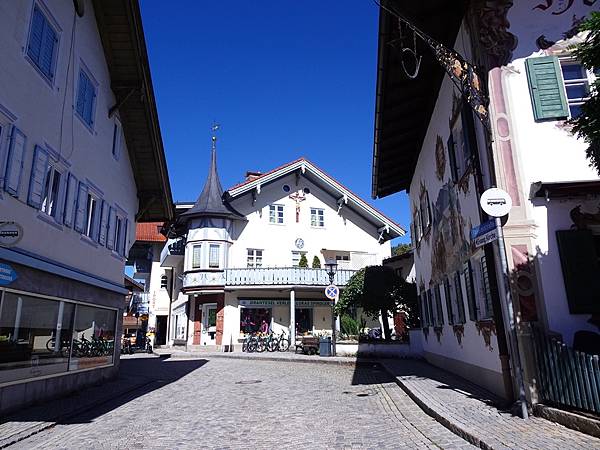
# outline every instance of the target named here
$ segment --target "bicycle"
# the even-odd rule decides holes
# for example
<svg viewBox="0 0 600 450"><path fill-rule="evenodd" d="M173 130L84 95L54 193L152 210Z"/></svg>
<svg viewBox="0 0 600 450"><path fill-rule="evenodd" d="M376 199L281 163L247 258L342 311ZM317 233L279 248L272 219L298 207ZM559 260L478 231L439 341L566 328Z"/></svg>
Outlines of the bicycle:
<svg viewBox="0 0 600 450"><path fill-rule="evenodd" d="M267 337L265 339L265 343L266 349L270 352L274 352L278 350L279 341L277 337L275 337L275 335L273 331L271 331Z"/></svg>
<svg viewBox="0 0 600 450"><path fill-rule="evenodd" d="M49 352L56 353L60 353L64 357L68 357L70 352L70 339L62 339L60 344L60 348L56 351L56 339L54 335L46 342L46 347Z"/></svg>
<svg viewBox="0 0 600 450"><path fill-rule="evenodd" d="M286 335L285 331L282 331L282 332L278 339L277 346L277 350L281 352L286 352L289 350L290 346L290 340L288 336Z"/></svg>

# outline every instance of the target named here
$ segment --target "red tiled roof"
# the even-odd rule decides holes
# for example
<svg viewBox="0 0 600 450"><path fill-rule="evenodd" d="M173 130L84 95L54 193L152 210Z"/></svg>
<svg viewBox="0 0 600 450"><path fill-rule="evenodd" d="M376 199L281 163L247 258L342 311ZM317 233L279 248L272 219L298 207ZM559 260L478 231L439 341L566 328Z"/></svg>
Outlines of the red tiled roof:
<svg viewBox="0 0 600 450"><path fill-rule="evenodd" d="M153 242L165 242L166 238L164 235L160 234L158 230L161 225L162 227L163 222L149 222L145 223L136 223L136 241Z"/></svg>

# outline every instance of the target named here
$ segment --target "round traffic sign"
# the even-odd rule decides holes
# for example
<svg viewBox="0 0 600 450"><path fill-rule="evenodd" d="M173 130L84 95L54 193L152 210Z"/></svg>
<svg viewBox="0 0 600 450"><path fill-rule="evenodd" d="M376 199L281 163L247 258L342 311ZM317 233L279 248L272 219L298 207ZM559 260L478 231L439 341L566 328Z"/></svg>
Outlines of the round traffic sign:
<svg viewBox="0 0 600 450"><path fill-rule="evenodd" d="M509 194L504 190L497 188L490 188L483 193L480 199L480 204L483 210L492 217L502 217L508 214L512 206L512 200Z"/></svg>
<svg viewBox="0 0 600 450"><path fill-rule="evenodd" d="M335 300L337 297L339 293L339 288L333 284L328 286L325 289L325 294L327 298L331 300Z"/></svg>

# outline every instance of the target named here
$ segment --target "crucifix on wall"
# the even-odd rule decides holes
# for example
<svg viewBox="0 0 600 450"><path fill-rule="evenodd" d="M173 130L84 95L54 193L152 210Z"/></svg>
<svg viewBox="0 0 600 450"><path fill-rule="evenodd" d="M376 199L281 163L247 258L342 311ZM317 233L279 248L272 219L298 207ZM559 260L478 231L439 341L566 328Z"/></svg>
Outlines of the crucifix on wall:
<svg viewBox="0 0 600 450"><path fill-rule="evenodd" d="M295 201L296 205L296 222L299 223L300 219L300 203L305 200L306 200L306 196L305 195L302 191L298 191L293 194L289 195L289 198Z"/></svg>

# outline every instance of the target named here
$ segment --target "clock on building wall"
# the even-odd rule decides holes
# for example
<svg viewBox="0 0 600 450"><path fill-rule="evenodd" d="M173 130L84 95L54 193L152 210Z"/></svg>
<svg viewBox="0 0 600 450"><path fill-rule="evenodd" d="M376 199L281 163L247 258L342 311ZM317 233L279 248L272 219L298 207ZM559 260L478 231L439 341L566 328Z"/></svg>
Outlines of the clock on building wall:
<svg viewBox="0 0 600 450"><path fill-rule="evenodd" d="M295 245L298 249L302 249L304 246L304 242L302 238L297 238L295 241Z"/></svg>

